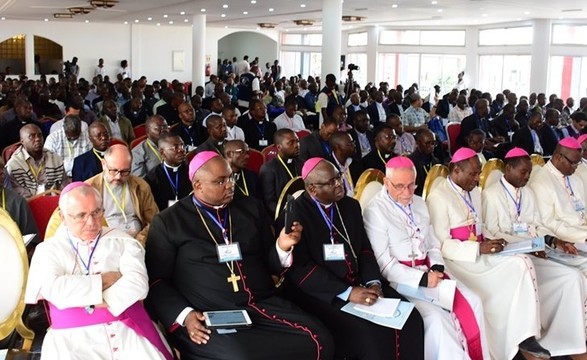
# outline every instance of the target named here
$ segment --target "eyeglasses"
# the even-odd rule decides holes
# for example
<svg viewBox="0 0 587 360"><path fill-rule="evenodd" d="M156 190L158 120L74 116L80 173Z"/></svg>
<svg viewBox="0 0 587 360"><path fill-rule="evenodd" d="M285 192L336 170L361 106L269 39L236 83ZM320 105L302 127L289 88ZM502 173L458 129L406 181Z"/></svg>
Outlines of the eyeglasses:
<svg viewBox="0 0 587 360"><path fill-rule="evenodd" d="M334 177L330 179L326 182L322 183L313 183L313 185L318 186L334 187L337 183L343 184L342 183L342 176L344 176L340 173Z"/></svg>
<svg viewBox="0 0 587 360"><path fill-rule="evenodd" d="M111 176L115 176L119 175L124 177L130 175L131 171L130 169L123 169L121 170L117 169L113 169L106 165L107 168L110 175Z"/></svg>
<svg viewBox="0 0 587 360"><path fill-rule="evenodd" d="M98 220L102 217L104 213L104 209L103 208L99 208L89 213L80 213L75 215L67 214L70 217L76 222L79 223L85 223L90 217L94 220Z"/></svg>
<svg viewBox="0 0 587 360"><path fill-rule="evenodd" d="M220 180L199 180L204 183L209 183L216 186L221 187L225 186L228 184L232 185L235 181L235 179L231 174L231 176L219 179Z"/></svg>
<svg viewBox="0 0 587 360"><path fill-rule="evenodd" d="M248 148L246 149L239 149L231 150L239 156L250 153Z"/></svg>
<svg viewBox="0 0 587 360"><path fill-rule="evenodd" d="M168 126L161 126L159 127L153 127L152 129L157 132L161 133L162 132L167 131L171 128Z"/></svg>
<svg viewBox="0 0 587 360"><path fill-rule="evenodd" d="M561 153L560 155L565 158L568 163L572 166L574 167L578 166L581 162L581 158L579 161L575 162L571 161L567 156Z"/></svg>
<svg viewBox="0 0 587 360"><path fill-rule="evenodd" d="M169 150L175 152L186 150L185 149L183 144L174 144L176 145L169 146L164 148L164 150Z"/></svg>
<svg viewBox="0 0 587 360"><path fill-rule="evenodd" d="M407 189L411 191L413 191L417 188L417 184L413 183L405 185L406 184L394 184L390 182L391 186L397 191L399 191L401 192L406 190Z"/></svg>

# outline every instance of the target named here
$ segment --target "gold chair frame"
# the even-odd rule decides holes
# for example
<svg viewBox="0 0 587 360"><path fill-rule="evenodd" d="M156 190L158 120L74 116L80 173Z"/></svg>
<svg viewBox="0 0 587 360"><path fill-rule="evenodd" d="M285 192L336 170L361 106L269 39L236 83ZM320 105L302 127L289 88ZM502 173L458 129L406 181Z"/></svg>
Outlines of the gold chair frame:
<svg viewBox="0 0 587 360"><path fill-rule="evenodd" d="M504 162L500 159L496 158L491 158L493 159L488 160L486 164L483 167L480 176L479 185L481 189L485 189L486 183L489 176L493 171L498 170L503 173L505 170L505 166Z"/></svg>
<svg viewBox="0 0 587 360"><path fill-rule="evenodd" d="M357 181L355 188L355 192L354 199L358 200L360 199L365 188L370 182L376 181L383 184L383 180L385 176L383 172L377 169L371 168L366 170L362 173Z"/></svg>
<svg viewBox="0 0 587 360"><path fill-rule="evenodd" d="M277 220L287 200L287 195L292 195L296 192L300 190L305 190L304 182L300 176L291 179L287 182L282 191L279 197L275 211L274 220Z"/></svg>
<svg viewBox="0 0 587 360"><path fill-rule="evenodd" d="M448 177L449 173L448 166L440 164L435 164L437 165L432 166L429 171L426 177L422 194L422 199L426 199L430 192L435 179L436 180L439 177L444 177L444 178Z"/></svg>

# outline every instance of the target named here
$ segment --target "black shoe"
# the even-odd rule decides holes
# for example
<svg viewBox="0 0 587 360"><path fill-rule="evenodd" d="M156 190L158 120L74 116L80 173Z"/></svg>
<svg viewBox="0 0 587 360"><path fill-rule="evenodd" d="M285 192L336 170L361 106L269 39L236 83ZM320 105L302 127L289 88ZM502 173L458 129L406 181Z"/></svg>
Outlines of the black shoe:
<svg viewBox="0 0 587 360"><path fill-rule="evenodd" d="M541 346L537 341L535 337L530 337L519 344L519 349L523 352L529 353L529 354L538 358L545 359L550 359L551 355L549 351Z"/></svg>

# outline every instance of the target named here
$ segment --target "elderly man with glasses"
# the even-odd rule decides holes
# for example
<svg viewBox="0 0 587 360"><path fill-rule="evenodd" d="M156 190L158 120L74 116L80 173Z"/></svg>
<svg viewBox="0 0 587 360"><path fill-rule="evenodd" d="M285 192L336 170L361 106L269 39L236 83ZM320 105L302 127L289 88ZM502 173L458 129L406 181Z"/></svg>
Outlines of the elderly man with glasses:
<svg viewBox="0 0 587 360"><path fill-rule="evenodd" d="M60 216L63 222L54 237L38 246L31 262L25 298L26 303L35 303L40 300L46 300L50 309L51 326L43 342L42 357L49 359L159 359L172 360L173 356L163 338L148 316L141 302L146 296L149 289L144 261L145 251L137 241L118 229L102 228L101 221L104 211L100 194L89 185L82 182L74 182L64 188L59 198Z"/></svg>
<svg viewBox="0 0 587 360"><path fill-rule="evenodd" d="M98 190L103 198L104 216L109 227L117 228L136 238L144 245L149 225L152 219L159 211L148 184L142 179L131 174L132 154L125 145L117 144L107 149L102 162L103 172L85 181Z"/></svg>

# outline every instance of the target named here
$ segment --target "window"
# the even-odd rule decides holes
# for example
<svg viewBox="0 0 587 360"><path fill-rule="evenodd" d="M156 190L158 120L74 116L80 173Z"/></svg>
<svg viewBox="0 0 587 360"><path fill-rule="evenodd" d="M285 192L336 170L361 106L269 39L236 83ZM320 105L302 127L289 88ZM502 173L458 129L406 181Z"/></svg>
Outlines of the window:
<svg viewBox="0 0 587 360"><path fill-rule="evenodd" d="M381 31L379 43L383 45L403 45L446 46L465 46L465 31L461 30L421 30L385 30Z"/></svg>
<svg viewBox="0 0 587 360"><path fill-rule="evenodd" d="M348 39L348 46L364 46L368 45L368 36L367 32L361 32L363 33L359 33L349 34Z"/></svg>
<svg viewBox="0 0 587 360"><path fill-rule="evenodd" d="M319 76L321 73L321 62L322 52L312 52L290 51L282 51L280 56L282 68L282 76L292 76L300 74L305 78L309 76Z"/></svg>
<svg viewBox="0 0 587 360"><path fill-rule="evenodd" d="M530 86L530 79L531 59L531 55L480 55L479 78L479 90L486 91L494 94L500 92L506 88L518 94L529 94Z"/></svg>
<svg viewBox="0 0 587 360"><path fill-rule="evenodd" d="M282 44L287 45L302 45L302 34L297 34L283 33L282 36Z"/></svg>
<svg viewBox="0 0 587 360"><path fill-rule="evenodd" d="M553 24L552 41L553 44L566 44L587 45L587 25L569 25L555 24L554 26Z"/></svg>
<svg viewBox="0 0 587 360"><path fill-rule="evenodd" d="M305 45L314 46L321 46L322 44L322 34L306 34L305 36L304 43Z"/></svg>
<svg viewBox="0 0 587 360"><path fill-rule="evenodd" d="M503 28L479 30L479 45L482 46L516 45L531 45L533 37L533 28L529 26L527 27Z"/></svg>
<svg viewBox="0 0 587 360"><path fill-rule="evenodd" d="M280 61L282 68L282 76L291 76L297 74L301 72L302 56L302 52L296 52L282 51L280 57Z"/></svg>
<svg viewBox="0 0 587 360"><path fill-rule="evenodd" d="M587 57L552 56L550 62L550 68L547 94L556 94L565 101L569 97L573 97L575 101L575 106L578 106L579 98L587 96Z"/></svg>

